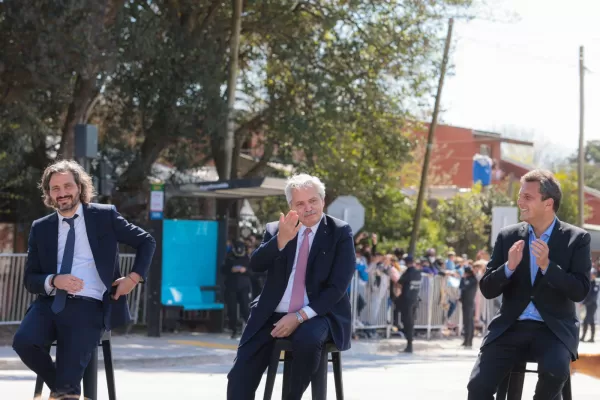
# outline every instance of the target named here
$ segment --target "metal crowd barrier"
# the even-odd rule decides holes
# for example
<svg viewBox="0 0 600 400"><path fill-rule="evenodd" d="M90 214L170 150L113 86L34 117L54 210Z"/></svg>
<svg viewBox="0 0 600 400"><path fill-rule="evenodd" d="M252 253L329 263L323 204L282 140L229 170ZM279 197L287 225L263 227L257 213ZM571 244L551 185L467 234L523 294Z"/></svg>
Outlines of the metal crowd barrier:
<svg viewBox="0 0 600 400"><path fill-rule="evenodd" d="M0 253L0 325L11 325L20 323L24 316L28 307L37 296L30 293L24 288L23 281L27 254L22 253L14 254ZM128 296L128 301L133 322L135 324L140 322L140 305L143 294L143 289L144 285L138 285ZM135 254L120 254L120 264L121 270L124 275L130 272L133 266L135 258ZM144 315L141 315L143 320Z"/></svg>
<svg viewBox="0 0 600 400"><path fill-rule="evenodd" d="M363 281L359 278L358 272L355 273L351 283L350 296L352 315L352 332L353 336L358 330L379 330L384 329L386 338L389 338L391 333L391 318L392 306L390 300L389 277L382 274L379 281L379 286L376 285L376 272L369 273L368 283ZM358 307L360 301L362 308Z"/></svg>
<svg viewBox="0 0 600 400"><path fill-rule="evenodd" d="M456 326L459 336L462 329L462 311L460 302L458 301L460 293L458 288L448 286L448 277L438 276L423 276L420 291L420 302L417 311L417 316L415 322L415 329L426 330L426 336L429 341L433 331L441 331L450 324ZM451 301L456 304L453 314L449 318L447 317Z"/></svg>
<svg viewBox="0 0 600 400"><path fill-rule="evenodd" d="M380 275L379 287L376 283L376 273L370 273L368 282L361 281L356 271L351 284L350 296L352 311L352 334L360 330L385 330L386 339L390 337L392 325L392 314L395 310L390 297L389 278L385 274ZM459 289L448 285L448 278L439 276L423 276L420 292L420 298L415 321L415 330L426 330L428 340L434 331L440 331L450 324L457 328L457 334L460 335L462 330L462 312L461 305L458 301L459 295ZM452 315L447 318L450 300L457 303ZM359 302L362 307L359 311Z"/></svg>

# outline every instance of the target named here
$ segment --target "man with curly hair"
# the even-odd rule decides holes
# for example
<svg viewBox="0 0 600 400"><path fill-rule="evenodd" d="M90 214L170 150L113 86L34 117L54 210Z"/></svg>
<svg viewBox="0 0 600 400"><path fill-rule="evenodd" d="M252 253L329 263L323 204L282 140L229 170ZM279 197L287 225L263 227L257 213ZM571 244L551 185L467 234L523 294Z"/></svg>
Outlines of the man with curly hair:
<svg viewBox="0 0 600 400"><path fill-rule="evenodd" d="M75 161L63 160L51 165L44 171L40 184L45 205L56 210L51 214L33 222L28 240L28 254L24 276L25 289L39 296L29 308L13 340L13 348L28 367L44 380L51 390L50 400L80 399L80 383L88 363L105 330L126 324L130 319L125 296L146 276L156 245L152 236L140 228L126 221L116 210L115 206L90 203L95 194L91 177ZM118 244L124 243L137 249L135 262L131 273L124 277L120 275ZM56 340L56 364L52 359L47 349Z"/></svg>

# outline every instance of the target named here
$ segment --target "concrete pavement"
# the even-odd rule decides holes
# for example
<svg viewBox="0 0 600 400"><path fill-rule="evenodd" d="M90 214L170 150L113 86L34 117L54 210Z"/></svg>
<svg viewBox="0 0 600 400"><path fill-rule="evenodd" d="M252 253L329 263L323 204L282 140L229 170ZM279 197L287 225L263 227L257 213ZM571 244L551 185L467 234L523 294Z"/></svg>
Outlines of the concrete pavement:
<svg viewBox="0 0 600 400"><path fill-rule="evenodd" d="M168 364L176 365L189 364L224 364L231 365L239 342L224 334L192 333L180 333L176 334L166 334L158 338L152 338L140 334L112 336L113 362L116 368L141 365L146 366L156 365L161 366ZM374 355L396 354L404 349L406 340L393 338L374 340L353 340L351 349L344 353L344 357L352 357ZM452 339L422 340L416 340L413 345L415 353L426 352L432 352L455 349L463 354L468 351L460 348L461 339L457 338ZM0 346L0 370L22 370L27 369L10 346ZM102 351L99 351L99 359L103 359Z"/></svg>
<svg viewBox="0 0 600 400"><path fill-rule="evenodd" d="M419 352L411 355L401 354L358 354L343 357L343 376L344 396L345 400L360 400L380 398L395 398L425 400L463 400L467 397L466 386L477 351L461 351L449 348ZM116 372L117 395L119 399L142 399L146 400L189 399L221 400L226 398L227 374L232 363L227 364L169 365L159 365L118 368ZM35 377L30 371L18 370L0 371L0 391L3 399L31 399ZM600 380L577 374L572 379L574 399L582 400L597 400L600 387ZM522 399L531 399L536 381L535 376L527 375ZM98 400L108 400L105 377L101 371L98 378ZM282 379L281 366L275 382L273 399L280 398ZM331 366L328 381L328 399L336 399ZM266 379L264 375L256 394L256 399L262 399ZM304 400L311 400L310 389L303 396Z"/></svg>

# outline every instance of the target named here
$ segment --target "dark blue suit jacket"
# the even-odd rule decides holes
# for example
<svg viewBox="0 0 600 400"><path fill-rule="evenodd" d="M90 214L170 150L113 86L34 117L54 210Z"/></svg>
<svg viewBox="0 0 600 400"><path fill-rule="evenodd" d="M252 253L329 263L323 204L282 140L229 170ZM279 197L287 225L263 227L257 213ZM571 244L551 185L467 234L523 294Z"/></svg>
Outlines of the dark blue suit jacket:
<svg viewBox="0 0 600 400"><path fill-rule="evenodd" d="M121 296L117 302L110 297L111 284L121 276L119 265L119 256L118 243L123 243L131 246L137 250L134 265L132 271L137 273L145 280L156 246L155 240L151 235L140 228L126 221L116 210L113 205L83 204L83 211L88 239L98 272L102 281L107 288L103 298L105 327L107 330L129 323L131 319L125 296ZM25 288L30 292L42 296L46 296L44 284L48 275L57 273L58 223L58 217L56 212L33 222L30 232L28 244L28 254L24 278Z"/></svg>
<svg viewBox="0 0 600 400"><path fill-rule="evenodd" d="M348 224L325 214L315 235L309 254L306 276L306 289L310 307L320 316L324 316L328 322L334 343L342 351L350 348L351 334L351 308L347 291L355 270L355 253L352 230ZM250 262L250 270L260 272L267 272L267 278L262 293L253 301L250 318L240 340L240 346L246 344L259 329L265 324L276 308L284 294L293 266L297 244L297 237L288 243L281 252L277 244L278 221L267 224L262 244L253 253Z"/></svg>
<svg viewBox="0 0 600 400"><path fill-rule="evenodd" d="M578 356L579 330L580 323L577 316L575 303L583 301L590 289L591 254L590 247L590 235L584 230L561 221L557 220L548 242L550 263L544 275L539 270L532 286L530 272L530 256L528 224L524 222L506 227L500 231L496 240L492 257L480 282L480 289L484 297L490 299L503 295L501 308L490 324L481 346L484 347L499 337L518 319L529 303L533 302L547 326L568 348L574 361ZM513 244L519 240L524 240L525 244L522 260L510 278L506 277L504 265L508 260L508 253Z"/></svg>

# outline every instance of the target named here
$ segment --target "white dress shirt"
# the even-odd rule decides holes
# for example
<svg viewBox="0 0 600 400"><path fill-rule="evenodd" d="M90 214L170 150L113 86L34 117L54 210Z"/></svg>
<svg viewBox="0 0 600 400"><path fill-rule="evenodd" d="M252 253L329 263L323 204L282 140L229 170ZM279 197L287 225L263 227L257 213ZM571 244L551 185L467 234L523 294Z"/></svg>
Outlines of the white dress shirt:
<svg viewBox="0 0 600 400"><path fill-rule="evenodd" d="M82 204L80 203L75 214L79 216L74 221L75 237L74 254L71 275L75 276L83 281L83 289L75 294L102 300L106 287L99 276L89 242L86 227ZM57 213L59 221L58 226L57 273L60 273L67 237L70 227L68 223L64 221L65 217ZM50 287L50 281L53 275L50 275L45 282L45 287L47 295L55 295L55 288Z"/></svg>
<svg viewBox="0 0 600 400"><path fill-rule="evenodd" d="M288 313L289 307L291 300L293 285L296 269L299 252L304 238L304 233L306 229L310 228L312 232L308 235L309 245L309 253L313 243L315 235L323 218L322 217L317 224L311 227L302 226L297 235L298 238L293 266L285 292L279 304L275 310L275 312L282 313ZM317 315L315 311L308 306L309 301L305 286L304 295L303 310L309 319Z"/></svg>

